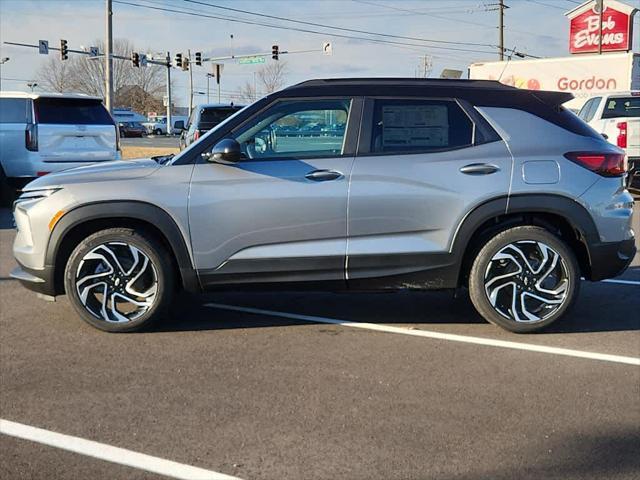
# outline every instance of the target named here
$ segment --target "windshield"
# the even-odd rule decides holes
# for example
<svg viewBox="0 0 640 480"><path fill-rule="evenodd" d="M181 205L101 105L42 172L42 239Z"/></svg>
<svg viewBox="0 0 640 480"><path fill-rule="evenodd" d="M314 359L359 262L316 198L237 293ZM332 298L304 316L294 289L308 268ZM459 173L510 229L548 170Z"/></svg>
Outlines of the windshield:
<svg viewBox="0 0 640 480"><path fill-rule="evenodd" d="M630 97L614 97L607 100L603 111L602 118L605 119L625 117L640 117L640 96L633 97L629 96Z"/></svg>

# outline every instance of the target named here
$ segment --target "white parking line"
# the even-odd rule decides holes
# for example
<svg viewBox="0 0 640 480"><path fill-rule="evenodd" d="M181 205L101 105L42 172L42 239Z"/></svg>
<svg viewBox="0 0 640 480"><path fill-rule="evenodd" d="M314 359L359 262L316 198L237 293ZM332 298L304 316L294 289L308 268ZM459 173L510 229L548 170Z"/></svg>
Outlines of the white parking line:
<svg viewBox="0 0 640 480"><path fill-rule="evenodd" d="M215 303L209 303L204 306L220 309L272 316L317 323L337 324L343 326L399 334L488 346L536 352L617 363L640 366L640 358L599 353L531 344L527 343L507 341L478 337L444 333L425 330L419 330L372 323L348 321L324 317L297 314L247 307Z"/></svg>
<svg viewBox="0 0 640 480"><path fill-rule="evenodd" d="M640 287L640 281L625 280L617 279L604 279L606 280L602 280L602 282L629 285L639 285Z"/></svg>
<svg viewBox="0 0 640 480"><path fill-rule="evenodd" d="M175 462L121 448L73 436L58 433L6 420L0 418L0 433L62 449L114 463L127 466L173 478L188 480L239 480L239 478L212 471Z"/></svg>

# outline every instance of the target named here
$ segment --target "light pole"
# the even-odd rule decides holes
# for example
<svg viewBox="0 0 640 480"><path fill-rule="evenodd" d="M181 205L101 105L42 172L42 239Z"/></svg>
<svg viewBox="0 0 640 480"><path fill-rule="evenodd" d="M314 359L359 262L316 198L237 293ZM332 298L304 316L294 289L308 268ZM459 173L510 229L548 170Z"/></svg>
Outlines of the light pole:
<svg viewBox="0 0 640 480"><path fill-rule="evenodd" d="M27 85L31 90L33 92L35 88L36 86L37 88L38 84L37 82L31 82L27 83Z"/></svg>

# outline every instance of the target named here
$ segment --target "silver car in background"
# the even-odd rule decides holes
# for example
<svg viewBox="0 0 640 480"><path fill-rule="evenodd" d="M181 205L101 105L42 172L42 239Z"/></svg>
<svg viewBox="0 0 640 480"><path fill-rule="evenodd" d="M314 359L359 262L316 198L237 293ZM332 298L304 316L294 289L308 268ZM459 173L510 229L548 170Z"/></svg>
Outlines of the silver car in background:
<svg viewBox="0 0 640 480"><path fill-rule="evenodd" d="M4 199L11 196L12 190L20 188L33 179L47 174L74 167L120 158L117 127L113 119L103 105L101 99L84 95L11 92L0 92L0 181Z"/></svg>
<svg viewBox="0 0 640 480"><path fill-rule="evenodd" d="M19 267L11 274L27 287L49 298L66 293L78 314L92 326L116 333L144 328L167 310L177 289L197 292L216 289L414 290L467 288L475 308L487 320L513 332L532 332L546 327L564 315L577 299L582 277L593 282L618 275L630 264L636 250L631 224L633 199L625 187L626 165L624 153L562 106L572 94L516 89L491 80L379 79L310 80L269 95L226 119L178 155L84 167L43 177L28 185L13 210L18 229L13 251Z"/></svg>

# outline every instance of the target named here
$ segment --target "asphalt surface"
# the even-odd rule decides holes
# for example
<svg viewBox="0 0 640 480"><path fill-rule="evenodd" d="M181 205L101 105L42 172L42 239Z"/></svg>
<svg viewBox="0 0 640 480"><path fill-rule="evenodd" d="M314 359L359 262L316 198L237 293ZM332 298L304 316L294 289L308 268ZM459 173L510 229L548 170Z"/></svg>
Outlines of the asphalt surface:
<svg viewBox="0 0 640 480"><path fill-rule="evenodd" d="M169 319L147 334L111 335L96 330L78 320L65 298L53 304L42 301L7 276L14 264L10 251L13 234L4 210L0 232L0 418L34 426L249 479L640 479L640 366L380 332L210 308L209 302L503 340L640 358L640 285L585 282L573 313L544 334L511 335L481 321L466 298L454 299L448 293L341 294L301 293L219 294L178 299ZM154 474L0 434L0 478L111 479L159 478ZM640 282L640 258L622 278Z"/></svg>
<svg viewBox="0 0 640 480"><path fill-rule="evenodd" d="M169 136L163 135L159 136L153 135L149 135L144 137L127 137L121 138L121 145L124 146L151 147L179 147L179 136Z"/></svg>

